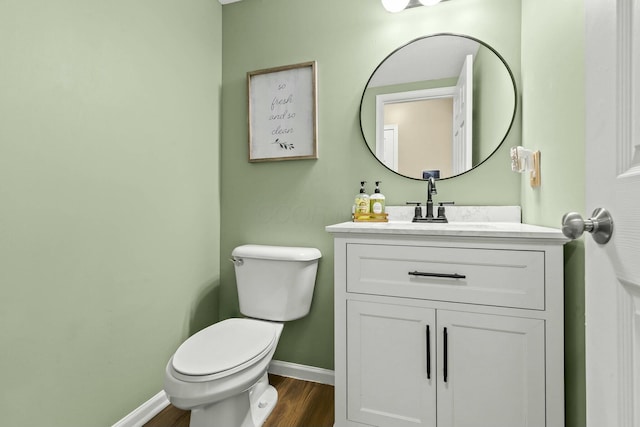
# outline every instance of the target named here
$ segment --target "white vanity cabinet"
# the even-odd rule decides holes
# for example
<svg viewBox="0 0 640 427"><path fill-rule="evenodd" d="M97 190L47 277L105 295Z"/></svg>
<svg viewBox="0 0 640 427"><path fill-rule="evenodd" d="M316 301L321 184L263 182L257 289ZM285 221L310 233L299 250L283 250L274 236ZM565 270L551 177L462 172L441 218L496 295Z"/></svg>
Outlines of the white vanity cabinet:
<svg viewBox="0 0 640 427"><path fill-rule="evenodd" d="M480 230L470 222L468 227L434 224L415 226L384 224L378 226L345 223L327 227L335 239L335 359L336 427L349 426L510 427L558 427L564 425L563 290L563 245L566 240L558 230L519 224L498 224Z"/></svg>

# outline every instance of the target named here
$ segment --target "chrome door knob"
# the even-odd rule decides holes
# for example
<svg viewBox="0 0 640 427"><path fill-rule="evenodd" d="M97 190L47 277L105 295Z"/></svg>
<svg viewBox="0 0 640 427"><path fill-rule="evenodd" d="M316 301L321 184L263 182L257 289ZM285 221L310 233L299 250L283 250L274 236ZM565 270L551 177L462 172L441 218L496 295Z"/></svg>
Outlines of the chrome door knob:
<svg viewBox="0 0 640 427"><path fill-rule="evenodd" d="M581 215L575 212L566 213L562 219L562 231L565 236L571 239L576 239L580 237L584 231L590 232L597 243L604 244L610 240L613 232L613 221L611 216L607 210L602 208L598 208L594 210L591 218L584 221Z"/></svg>

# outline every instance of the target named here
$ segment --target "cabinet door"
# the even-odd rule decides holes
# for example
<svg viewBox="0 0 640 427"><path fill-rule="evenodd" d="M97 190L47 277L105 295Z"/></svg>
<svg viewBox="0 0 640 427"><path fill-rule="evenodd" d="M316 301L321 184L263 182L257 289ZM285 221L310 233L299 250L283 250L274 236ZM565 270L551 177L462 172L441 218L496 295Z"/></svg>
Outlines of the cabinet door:
<svg viewBox="0 0 640 427"><path fill-rule="evenodd" d="M438 357L443 359L438 368L438 427L508 427L545 426L545 379L544 320L439 310L437 315L438 327L437 339L438 345Z"/></svg>
<svg viewBox="0 0 640 427"><path fill-rule="evenodd" d="M349 420L376 426L425 426L436 427L435 334L435 310L424 308L356 301L347 301L347 416Z"/></svg>

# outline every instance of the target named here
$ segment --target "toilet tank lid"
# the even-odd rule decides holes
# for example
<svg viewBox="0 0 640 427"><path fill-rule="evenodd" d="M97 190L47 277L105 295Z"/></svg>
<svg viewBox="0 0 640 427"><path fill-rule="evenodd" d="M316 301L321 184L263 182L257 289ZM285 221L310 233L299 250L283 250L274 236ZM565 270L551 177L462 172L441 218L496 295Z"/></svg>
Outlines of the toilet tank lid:
<svg viewBox="0 0 640 427"><path fill-rule="evenodd" d="M232 252L232 256L236 257L245 258L267 259L274 260L297 261L311 261L321 258L321 253L317 248L305 247L274 246L266 245L259 245L249 244L236 247Z"/></svg>

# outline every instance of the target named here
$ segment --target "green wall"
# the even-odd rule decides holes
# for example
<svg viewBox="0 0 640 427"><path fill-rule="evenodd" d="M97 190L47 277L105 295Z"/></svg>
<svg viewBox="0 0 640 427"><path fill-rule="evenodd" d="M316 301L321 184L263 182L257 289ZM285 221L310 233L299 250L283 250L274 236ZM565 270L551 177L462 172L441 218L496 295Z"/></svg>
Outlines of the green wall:
<svg viewBox="0 0 640 427"><path fill-rule="evenodd" d="M585 160L584 146L585 110L584 81L584 0L570 0L559 2L552 0L524 0L523 4L522 47L523 126L523 145L531 149L541 151L541 188L531 189L526 176L522 183L523 220L529 223L559 227L562 215L570 211L585 212L584 192ZM584 244L582 239L565 245L565 374L567 427L580 427L586 425L584 332L585 320L584 289Z"/></svg>
<svg viewBox="0 0 640 427"><path fill-rule="evenodd" d="M517 100L517 94L514 94L513 85L510 77L502 62L488 49L480 48L474 61L473 116L473 164L475 165L491 155L503 138L513 117L513 107Z"/></svg>
<svg viewBox="0 0 640 427"><path fill-rule="evenodd" d="M378 64L395 48L419 36L441 32L468 34L483 40L498 50L512 66L515 75L520 76L520 44L521 6L518 0L459 0L444 2L433 8L419 7L395 15L387 13L378 2L367 0L324 0L246 0L223 7L223 88L222 165L221 292L221 317L239 316L232 264L226 261L235 245L251 242L255 243L316 246L323 252L311 313L303 319L286 324L274 359L333 369L333 241L324 226L350 219L351 208L361 180L371 183L379 179L388 204L403 204L407 201L426 198L426 183L397 176L383 167L373 158L361 136L359 122L359 103L367 80ZM246 72L302 62L316 59L318 65L319 159L248 164ZM439 182L437 200L454 200L457 204L520 205L520 177L510 171L509 147L520 143L521 124L519 115L511 136L495 156L480 167L458 178Z"/></svg>
<svg viewBox="0 0 640 427"><path fill-rule="evenodd" d="M400 178L380 166L371 156L360 134L358 109L362 91L373 69L395 48L419 36L440 32L467 33L492 45L512 67L522 97L513 130L496 155L476 169L460 177L439 182L437 200L453 200L460 204L522 204L525 222L557 227L563 212L583 207L583 23L582 0L560 2L529 0L458 0L444 2L434 8L414 8L398 14L387 14L377 3L366 0L340 1L247 0L229 5L223 9L223 76L222 181L222 223L221 260L225 260L235 245L249 242L317 246L323 253L312 310L308 317L286 325L275 359L332 369L333 365L333 260L332 239L323 229L328 224L347 220L359 180L380 181L388 204L402 204L406 201L424 198L425 186L421 182ZM319 160L248 164L247 141L246 71L307 61L318 60ZM569 244L565 252L567 426L584 426L584 256L581 242ZM527 177L511 173L508 148L520 144L542 151L542 188L530 189ZM239 315L231 263L221 263L221 317Z"/></svg>
<svg viewBox="0 0 640 427"><path fill-rule="evenodd" d="M190 334L217 319L215 289L219 282L219 146L222 37L221 28L222 9L218 1L120 0L4 0L0 2L0 316L0 417L4 426L106 426L114 423L161 390L165 363L178 345Z"/></svg>
<svg viewBox="0 0 640 427"><path fill-rule="evenodd" d="M496 47L512 68L523 97L512 133L497 154L474 171L439 183L437 200L454 200L459 204L522 204L524 221L556 227L563 212L583 209L584 174L583 15L582 0L450 0L432 8L414 8L394 16L370 0L247 0L221 7L216 0L170 1L0 0L0 192L0 370L4 385L0 398L3 425L99 426L114 423L161 389L164 365L174 350L187 336L217 320L239 314L232 264L227 261L233 247L244 242L317 246L323 252L312 310L308 317L287 324L275 359L333 369L333 243L324 226L348 219L359 180L380 180L389 205L426 197L423 182L403 179L381 167L372 157L360 134L358 109L362 91L371 72L386 55L400 45L419 36L439 32L467 33ZM318 60L319 160L248 163L246 72L310 60ZM584 426L584 250L580 241L565 250L567 426ZM508 147L520 144L542 151L542 188L530 189L525 178L510 172Z"/></svg>

